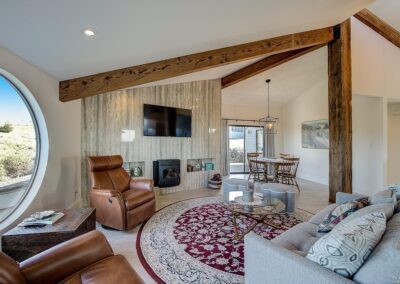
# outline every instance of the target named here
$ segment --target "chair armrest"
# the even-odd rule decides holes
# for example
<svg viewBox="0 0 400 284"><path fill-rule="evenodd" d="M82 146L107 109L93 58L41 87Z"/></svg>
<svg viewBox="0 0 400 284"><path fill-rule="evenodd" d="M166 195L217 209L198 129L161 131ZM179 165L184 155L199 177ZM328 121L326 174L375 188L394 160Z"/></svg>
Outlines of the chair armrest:
<svg viewBox="0 0 400 284"><path fill-rule="evenodd" d="M96 262L111 256L114 254L105 237L103 234L97 231L92 231L90 232L60 244L36 255L24 261L19 265L25 277L29 283L57 283L63 280L90 265Z"/></svg>
<svg viewBox="0 0 400 284"><path fill-rule="evenodd" d="M110 197L115 197L120 196L121 193L119 191L108 189L92 189L91 188L90 193L93 194L101 196Z"/></svg>
<svg viewBox="0 0 400 284"><path fill-rule="evenodd" d="M123 198L122 193L118 191L105 189L91 189L89 193L90 206L96 208L96 220L100 223L106 226L121 230L124 230L126 225L126 211L125 202Z"/></svg>
<svg viewBox="0 0 400 284"><path fill-rule="evenodd" d="M245 283L250 284L275 283L310 284L339 284L337 283L349 284L354 282L335 273L319 265L308 259L286 249L276 245L269 241L252 232L245 236Z"/></svg>
<svg viewBox="0 0 400 284"><path fill-rule="evenodd" d="M349 201L353 201L360 198L367 197L366 195L354 193L350 194L351 193L337 192L336 195L336 204L342 204Z"/></svg>
<svg viewBox="0 0 400 284"><path fill-rule="evenodd" d="M130 189L141 189L153 191L154 187L154 181L151 179L131 179L130 182Z"/></svg>

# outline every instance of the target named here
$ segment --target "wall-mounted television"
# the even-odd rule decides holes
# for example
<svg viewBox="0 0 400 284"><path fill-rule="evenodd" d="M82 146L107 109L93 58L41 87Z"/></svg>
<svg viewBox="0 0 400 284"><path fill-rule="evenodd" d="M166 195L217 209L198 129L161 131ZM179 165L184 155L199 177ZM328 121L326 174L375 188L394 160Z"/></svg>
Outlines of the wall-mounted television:
<svg viewBox="0 0 400 284"><path fill-rule="evenodd" d="M144 122L143 127L143 136L159 136L182 137L191 137L191 133L192 111L189 109L175 108L156 105L144 104L143 113Z"/></svg>

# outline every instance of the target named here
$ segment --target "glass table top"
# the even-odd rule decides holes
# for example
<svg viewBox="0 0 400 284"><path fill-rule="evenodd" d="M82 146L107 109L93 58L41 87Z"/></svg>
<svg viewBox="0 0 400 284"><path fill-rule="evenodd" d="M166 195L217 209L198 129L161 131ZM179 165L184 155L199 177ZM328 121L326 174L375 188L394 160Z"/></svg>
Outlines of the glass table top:
<svg viewBox="0 0 400 284"><path fill-rule="evenodd" d="M224 200L221 198L220 204L229 210L233 212L248 215L264 215L280 213L285 210L285 204L278 199L274 198L269 198L260 193L254 193L254 202L244 202L242 196L243 198L243 191L233 191L229 193L229 200Z"/></svg>

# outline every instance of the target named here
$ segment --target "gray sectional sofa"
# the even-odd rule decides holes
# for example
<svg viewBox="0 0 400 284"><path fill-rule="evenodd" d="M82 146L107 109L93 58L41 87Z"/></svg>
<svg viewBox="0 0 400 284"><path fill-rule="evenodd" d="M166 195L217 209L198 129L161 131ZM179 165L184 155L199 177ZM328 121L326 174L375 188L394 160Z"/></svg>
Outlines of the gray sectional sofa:
<svg viewBox="0 0 400 284"><path fill-rule="evenodd" d="M369 283L373 284L384 283L400 283L400 215L398 205L399 194L388 195L387 190L369 198L372 204L355 212L337 225L373 211L380 210L384 211L388 221L386 230L380 242L364 264L350 280L325 268L305 257L311 247L323 234L317 232L318 226L326 215L336 206L347 201L359 199L363 195L338 193L336 198L337 204L331 204L315 215L308 221L295 226L271 241L265 239L252 232L245 237L245 283L251 284L266 283L305 283L309 284L318 283L334 284L343 283Z"/></svg>

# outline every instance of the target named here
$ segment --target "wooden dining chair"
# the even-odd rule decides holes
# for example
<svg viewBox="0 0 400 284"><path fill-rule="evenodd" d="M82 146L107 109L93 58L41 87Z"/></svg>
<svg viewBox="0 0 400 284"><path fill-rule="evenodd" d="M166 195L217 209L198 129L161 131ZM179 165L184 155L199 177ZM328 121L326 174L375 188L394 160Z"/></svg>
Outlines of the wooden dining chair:
<svg viewBox="0 0 400 284"><path fill-rule="evenodd" d="M284 162L282 165L283 168L281 172L278 172L278 176L280 181L285 184L295 185L300 193L300 189L298 183L296 179L300 158L283 158Z"/></svg>
<svg viewBox="0 0 400 284"><path fill-rule="evenodd" d="M265 178L263 178L264 173L264 169L262 165L254 161L253 159L257 160L262 154L255 152L248 152L247 155L247 159L249 167L249 175L248 180L253 179L253 181L261 181Z"/></svg>

